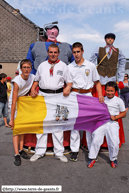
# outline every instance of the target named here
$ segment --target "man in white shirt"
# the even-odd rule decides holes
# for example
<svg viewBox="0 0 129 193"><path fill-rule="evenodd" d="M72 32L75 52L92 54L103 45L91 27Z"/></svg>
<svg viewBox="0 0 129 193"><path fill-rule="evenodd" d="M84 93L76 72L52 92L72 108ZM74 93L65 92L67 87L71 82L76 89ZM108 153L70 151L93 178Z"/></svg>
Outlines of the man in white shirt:
<svg viewBox="0 0 129 193"><path fill-rule="evenodd" d="M68 67L69 67L70 75L72 79L73 83L72 88L72 92L74 92L76 94L81 94L89 96L92 96L91 92L94 85L95 83L98 94L100 103L104 102L104 97L102 96L102 92L101 85L99 81L100 78L96 68L94 64L88 61L83 58L83 52L84 54L83 45L79 42L77 42L72 45L72 49L73 55L75 59ZM72 152L70 159L72 161L77 161L78 154L79 150L80 142L80 138L79 131L75 130L74 129L71 133L70 145ZM86 131L86 136L88 148L89 150L90 148L92 138L91 133L88 131Z"/></svg>
<svg viewBox="0 0 129 193"><path fill-rule="evenodd" d="M35 81L32 87L31 91L31 95L32 97L36 97L38 95L35 89L39 83L39 95L46 96L57 95L57 94L62 96L62 93L66 98L69 94L71 89L72 84L72 80L70 78L69 71L67 65L63 62L58 59L59 54L60 52L58 46L55 44L51 44L48 49L48 60L40 64L37 71ZM53 141L54 145L54 149L55 157L63 162L68 162L68 159L64 156L63 155L64 150L63 143L63 131L61 131L52 134ZM44 156L47 146L47 140L48 134L38 134L37 136L36 134L37 140L37 142L35 150L35 154L31 157L30 161L35 161ZM63 89L64 85L64 82L66 82L66 88Z"/></svg>

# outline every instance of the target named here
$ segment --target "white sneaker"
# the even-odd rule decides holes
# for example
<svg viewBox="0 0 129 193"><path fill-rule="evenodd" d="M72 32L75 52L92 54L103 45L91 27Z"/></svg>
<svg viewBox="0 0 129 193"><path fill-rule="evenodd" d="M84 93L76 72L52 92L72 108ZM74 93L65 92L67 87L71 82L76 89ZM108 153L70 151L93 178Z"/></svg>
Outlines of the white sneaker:
<svg viewBox="0 0 129 193"><path fill-rule="evenodd" d="M57 159L61 159L59 160L63 162L68 162L68 161L67 157L63 155L64 156L56 156Z"/></svg>
<svg viewBox="0 0 129 193"><path fill-rule="evenodd" d="M41 159L41 155L35 154L30 158L31 163L32 162L37 161L40 157Z"/></svg>

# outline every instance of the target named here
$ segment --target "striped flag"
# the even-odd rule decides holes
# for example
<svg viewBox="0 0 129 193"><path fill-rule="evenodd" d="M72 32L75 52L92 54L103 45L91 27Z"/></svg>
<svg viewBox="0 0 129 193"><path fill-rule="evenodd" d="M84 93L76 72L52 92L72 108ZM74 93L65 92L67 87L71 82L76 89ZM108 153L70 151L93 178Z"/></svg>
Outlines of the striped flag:
<svg viewBox="0 0 129 193"><path fill-rule="evenodd" d="M108 111L107 107L105 103L100 104L98 98L76 94L73 92L67 97L63 97L62 93L44 97L40 96L33 98L30 96L19 97L17 103L17 115L15 119L14 124L13 135L16 135L28 133L33 133L38 134L58 132L58 131L63 130L63 131L76 129L77 130L86 130L92 132L102 125L106 123L110 119L110 115Z"/></svg>

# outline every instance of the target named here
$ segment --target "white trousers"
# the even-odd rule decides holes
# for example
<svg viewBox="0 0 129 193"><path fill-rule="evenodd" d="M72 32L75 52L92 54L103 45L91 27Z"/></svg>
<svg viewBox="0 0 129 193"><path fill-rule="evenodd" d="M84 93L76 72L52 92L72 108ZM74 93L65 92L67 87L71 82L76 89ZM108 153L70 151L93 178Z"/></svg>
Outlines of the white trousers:
<svg viewBox="0 0 129 193"><path fill-rule="evenodd" d="M89 131L86 131L86 138L88 150L90 151L90 149L92 141L93 136L92 135L94 134Z"/></svg>
<svg viewBox="0 0 129 193"><path fill-rule="evenodd" d="M108 144L109 156L110 160L113 161L117 159L117 157L119 150L119 127L118 122L114 121L111 121L111 120L105 124L101 126L92 133L92 141L89 153L89 158L91 159L95 159L97 156L101 145L103 144L104 136L106 136L107 144Z"/></svg>
<svg viewBox="0 0 129 193"><path fill-rule="evenodd" d="M76 141L77 145L76 143L77 146L75 147L76 146L72 144L75 143L75 142L77 139L77 134L78 133L74 134L76 133L72 134L71 138L72 136L72 141L70 138L70 147L72 151L72 152L76 152L72 150L72 146L73 148L73 149L77 150L78 146L78 144L79 142L79 148L80 146L80 138L78 140L79 140L77 143ZM86 137L88 149L89 150L91 145L92 139L92 133L88 131L86 131ZM77 93L78 92L73 92L75 95L80 94L80 95L91 96L92 98L92 96L91 92L83 94ZM80 134L79 135L78 137L80 137ZM76 151L77 152L80 150ZM74 139L75 136L75 140Z"/></svg>
<svg viewBox="0 0 129 193"><path fill-rule="evenodd" d="M71 130L70 139L70 147L72 152L79 152L80 142L80 134L78 130Z"/></svg>
<svg viewBox="0 0 129 193"><path fill-rule="evenodd" d="M53 151L54 149L55 156L63 156L64 149L63 142L63 131L61 131L59 132L53 133L52 136L54 146ZM45 153L47 148L47 144L48 134L38 134L36 135L37 139L37 142L35 150L35 154L37 154L43 156Z"/></svg>

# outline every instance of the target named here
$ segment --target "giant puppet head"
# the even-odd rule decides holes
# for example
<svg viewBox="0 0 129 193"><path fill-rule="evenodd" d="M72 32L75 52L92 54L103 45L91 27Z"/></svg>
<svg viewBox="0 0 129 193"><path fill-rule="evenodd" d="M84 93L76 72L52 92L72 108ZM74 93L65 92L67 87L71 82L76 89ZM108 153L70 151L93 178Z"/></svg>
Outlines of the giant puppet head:
<svg viewBox="0 0 129 193"><path fill-rule="evenodd" d="M106 44L108 45L112 45L114 42L116 37L115 34L111 33L109 33L104 36Z"/></svg>
<svg viewBox="0 0 129 193"><path fill-rule="evenodd" d="M55 41L59 33L59 27L58 29L57 25L50 25L45 27L46 33L47 36L49 40L54 41Z"/></svg>

